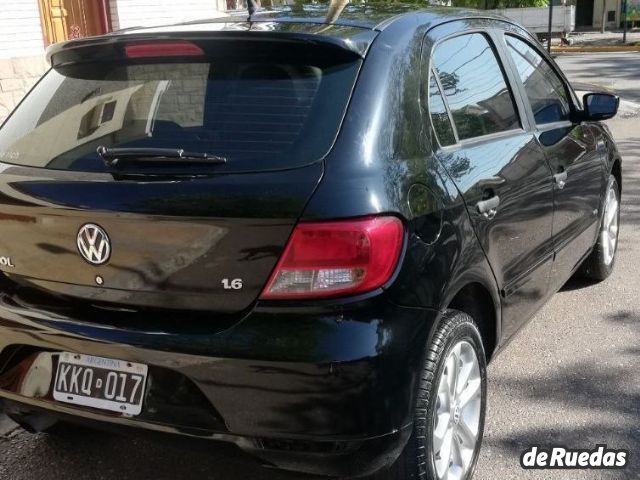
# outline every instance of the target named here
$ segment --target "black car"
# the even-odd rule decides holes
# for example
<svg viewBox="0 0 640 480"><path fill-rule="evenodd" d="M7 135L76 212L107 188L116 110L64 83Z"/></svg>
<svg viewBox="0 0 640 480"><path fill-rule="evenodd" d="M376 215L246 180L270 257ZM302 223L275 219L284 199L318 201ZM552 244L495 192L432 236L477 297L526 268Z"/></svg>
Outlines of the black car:
<svg viewBox="0 0 640 480"><path fill-rule="evenodd" d="M507 19L452 9L413 10L393 4L353 4L340 11L333 5L307 5L160 28L136 29L54 45L47 51L52 67L0 129L0 406L26 429L45 430L57 420L140 429L235 443L268 464L296 471L342 476L375 475L379 478L463 479L472 477L482 440L486 402L486 364L575 272L603 281L613 270L617 242L622 160L603 120L616 114L619 98L603 93L577 98L564 76L532 35Z"/></svg>

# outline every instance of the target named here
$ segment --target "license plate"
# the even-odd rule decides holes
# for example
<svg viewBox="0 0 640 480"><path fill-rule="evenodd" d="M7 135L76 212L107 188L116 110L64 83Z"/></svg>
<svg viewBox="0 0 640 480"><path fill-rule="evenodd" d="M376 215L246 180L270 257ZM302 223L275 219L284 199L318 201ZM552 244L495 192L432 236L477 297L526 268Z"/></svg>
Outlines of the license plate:
<svg viewBox="0 0 640 480"><path fill-rule="evenodd" d="M53 393L53 398L57 401L121 413L131 416L141 414L142 405L148 370L147 365L107 358L64 352L60 354Z"/></svg>

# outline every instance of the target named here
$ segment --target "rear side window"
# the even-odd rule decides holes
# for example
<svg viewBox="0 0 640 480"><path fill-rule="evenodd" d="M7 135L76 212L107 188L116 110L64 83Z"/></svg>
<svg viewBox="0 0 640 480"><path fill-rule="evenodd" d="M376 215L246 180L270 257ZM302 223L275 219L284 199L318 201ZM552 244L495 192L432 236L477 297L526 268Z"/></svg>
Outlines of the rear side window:
<svg viewBox="0 0 640 480"><path fill-rule="evenodd" d="M315 161L327 154L339 130L361 60L334 60L325 55L306 55L298 61L281 53L278 58L245 58L241 56L195 63L110 63L77 65L51 70L0 130L0 161L45 168L88 171L101 171L106 168L96 153L97 146L125 148L177 148L192 152L203 152L227 158L227 163L215 169L240 171L297 167Z"/></svg>
<svg viewBox="0 0 640 480"><path fill-rule="evenodd" d="M456 139L447 109L441 92L434 73L431 71L429 85L429 101L428 99L430 117L438 141L441 146L448 146L456 143Z"/></svg>
<svg viewBox="0 0 640 480"><path fill-rule="evenodd" d="M507 85L504 74L494 51L485 35L477 33L463 35L447 40L437 45L433 57L433 63L438 75L451 111L460 140L516 129L521 126L512 95Z"/></svg>
<svg viewBox="0 0 640 480"><path fill-rule="evenodd" d="M526 92L527 96L532 108L536 124L540 125L569 120L570 116L570 105L566 89L563 82L544 58L532 47L523 41L511 36L507 36L508 47Z"/></svg>

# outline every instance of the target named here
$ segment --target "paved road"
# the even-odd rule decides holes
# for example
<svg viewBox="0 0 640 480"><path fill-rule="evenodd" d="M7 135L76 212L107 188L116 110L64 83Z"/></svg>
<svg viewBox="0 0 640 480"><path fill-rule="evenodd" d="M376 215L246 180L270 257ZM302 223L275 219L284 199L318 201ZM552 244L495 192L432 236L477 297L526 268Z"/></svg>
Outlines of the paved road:
<svg viewBox="0 0 640 480"><path fill-rule="evenodd" d="M548 304L489 368L490 393L486 435L476 478L483 480L506 479L595 479L640 478L640 356L640 154L639 117L627 117L610 122L624 155L624 193L621 239L618 262L614 275L605 283L593 286L572 281ZM32 436L17 430L0 442L0 478L37 480L65 478L82 479L175 479L180 478L225 480L302 479L303 477L278 473L260 468L251 460L232 448L197 445L186 449L162 443L76 429L74 434L61 438L45 435ZM537 444L592 448L596 444L605 443L611 447L630 449L632 466L625 471L586 471L524 472L519 465L519 457L525 446ZM576 81L601 81L620 90L631 101L640 101L640 82L634 85L633 78L640 69L640 55L608 56L588 55L563 57L559 61Z"/></svg>
<svg viewBox="0 0 640 480"><path fill-rule="evenodd" d="M489 409L487 430L477 477L485 480L512 479L640 478L640 462L640 372L638 368L640 355L640 268L640 137L633 138L636 119L612 125L625 157L621 240L616 269L613 276L605 283L593 286L573 281L554 297L489 369ZM519 456L526 446L535 444L590 448L601 443L617 448L625 448L632 452L630 469L623 472L544 472L523 472L518 465Z"/></svg>
<svg viewBox="0 0 640 480"><path fill-rule="evenodd" d="M594 286L571 280L544 308L489 368L489 407L486 434L476 478L482 480L505 479L601 479L640 478L640 296L640 142L639 117L628 115L635 110L635 105L627 103L624 116L609 122L623 156L623 192L621 236L615 273L605 282ZM614 448L627 448L631 453L631 465L624 471L566 471L524 472L519 465L519 456L526 447L533 444L560 445L575 448L592 448L600 442ZM640 54L584 54L558 57L558 62L572 81L598 83L618 91L627 102L640 101L640 83L637 73L640 68Z"/></svg>
<svg viewBox="0 0 640 480"><path fill-rule="evenodd" d="M614 89L624 98L631 101L640 103L640 85L638 73L640 66L639 54L631 52L623 53L600 53L582 54L560 55L556 59L570 80L598 84Z"/></svg>

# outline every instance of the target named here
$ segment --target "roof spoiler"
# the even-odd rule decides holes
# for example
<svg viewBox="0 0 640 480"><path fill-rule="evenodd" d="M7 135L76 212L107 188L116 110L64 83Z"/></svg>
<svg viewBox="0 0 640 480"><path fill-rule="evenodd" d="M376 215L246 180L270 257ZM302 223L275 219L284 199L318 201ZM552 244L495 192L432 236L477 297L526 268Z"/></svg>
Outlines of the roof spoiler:
<svg viewBox="0 0 640 480"><path fill-rule="evenodd" d="M52 45L46 51L47 62L54 68L72 64L127 59L126 47L133 45L170 45L174 47L177 43L195 45L204 55L233 56L238 49L244 47L251 51L262 46L271 46L275 43L281 44L283 49L318 47L333 55L343 55L363 58L378 32L363 29L361 33L351 37L345 38L315 33L301 33L254 31L177 32L173 33L134 33L112 34L73 40ZM157 54L158 59L164 56L177 57L176 49L171 48L166 55ZM184 56L193 56L191 53ZM160 48L155 49L160 52Z"/></svg>

